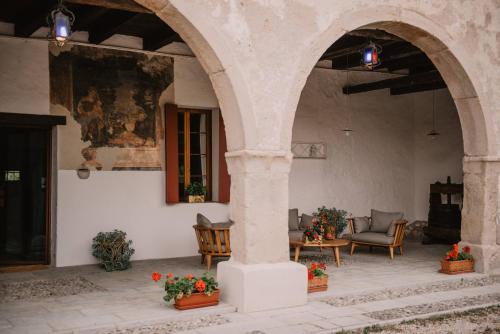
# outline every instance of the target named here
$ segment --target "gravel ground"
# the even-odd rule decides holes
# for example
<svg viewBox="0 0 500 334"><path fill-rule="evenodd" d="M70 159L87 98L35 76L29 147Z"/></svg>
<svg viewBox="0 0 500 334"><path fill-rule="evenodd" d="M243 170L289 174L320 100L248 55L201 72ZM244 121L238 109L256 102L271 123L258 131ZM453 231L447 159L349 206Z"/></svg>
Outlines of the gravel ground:
<svg viewBox="0 0 500 334"><path fill-rule="evenodd" d="M487 334L500 333L500 305L495 306L455 313L408 321L405 321L395 325L379 326L374 326L352 331L343 331L342 334L366 334L373 333L388 334L411 333L448 334L467 334L471 333L480 334Z"/></svg>
<svg viewBox="0 0 500 334"><path fill-rule="evenodd" d="M406 287L381 290L361 295L349 295L323 299L322 301L330 305L338 307L347 306L383 300L407 297L429 293L454 290L491 285L500 283L500 276L491 276L472 279L462 279L459 281L444 281L436 283L425 284L417 287Z"/></svg>
<svg viewBox="0 0 500 334"><path fill-rule="evenodd" d="M51 297L59 297L99 291L104 291L104 289L98 286L82 277L74 277L70 278L61 278L34 280L8 283L0 282L0 303L6 303L20 300L25 301Z"/></svg>
<svg viewBox="0 0 500 334"><path fill-rule="evenodd" d="M474 305L479 305L493 303L500 303L500 294L488 294L484 295L464 298L447 300L446 301L422 304L404 307L366 313L363 315L380 320L389 320L417 315L446 311L452 309L456 309Z"/></svg>
<svg viewBox="0 0 500 334"><path fill-rule="evenodd" d="M180 332L200 328L224 324L229 322L229 320L220 315L214 315L212 316L206 316L188 320L173 321L161 323L139 326L127 328L102 331L98 332L100 334L163 334Z"/></svg>

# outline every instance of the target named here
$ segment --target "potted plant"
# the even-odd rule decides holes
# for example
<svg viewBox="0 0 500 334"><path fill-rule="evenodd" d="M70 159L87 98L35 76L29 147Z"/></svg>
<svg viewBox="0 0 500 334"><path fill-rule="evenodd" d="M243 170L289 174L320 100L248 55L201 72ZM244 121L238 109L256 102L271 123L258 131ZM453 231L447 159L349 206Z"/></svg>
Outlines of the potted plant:
<svg viewBox="0 0 500 334"><path fill-rule="evenodd" d="M339 210L334 207L329 209L324 206L317 209L319 210L312 215L316 216L321 221L324 227L324 235L325 239L334 239L340 235L347 225L347 219L346 221L347 213L345 210Z"/></svg>
<svg viewBox="0 0 500 334"><path fill-rule="evenodd" d="M441 268L440 272L447 274L458 274L465 273L474 272L474 261L472 256L470 253L470 247L468 246L463 247L462 251L459 251L458 244L454 244L452 250L448 252L445 258L441 262Z"/></svg>
<svg viewBox="0 0 500 334"><path fill-rule="evenodd" d="M321 244L323 237L324 232L325 232L323 223L315 216L313 216L312 221L312 226L310 226L306 227L303 233L303 237L304 243L308 243Z"/></svg>
<svg viewBox="0 0 500 334"><path fill-rule="evenodd" d="M98 259L105 269L107 271L124 270L130 267L130 259L135 251L132 247L132 240L126 240L126 233L116 229L111 232L99 232L96 237L93 238L92 249L92 255Z"/></svg>
<svg viewBox="0 0 500 334"><path fill-rule="evenodd" d="M193 182L188 185L186 189L186 194L188 195L188 199L189 203L202 203L205 201L206 189L206 188L202 183L198 182Z"/></svg>
<svg viewBox="0 0 500 334"><path fill-rule="evenodd" d="M325 263L321 262L317 264L313 261L308 267L308 293L323 291L326 291L328 287L328 275L324 272L326 271L326 267Z"/></svg>
<svg viewBox="0 0 500 334"><path fill-rule="evenodd" d="M199 278L194 277L191 273L182 278L174 277L171 272L166 275L165 287L166 295L162 298L167 302L175 300L174 304L175 308L182 310L217 305L219 302L219 291L217 281L207 273L205 273ZM162 276L159 272L153 272L152 277L153 281L157 282L161 280Z"/></svg>

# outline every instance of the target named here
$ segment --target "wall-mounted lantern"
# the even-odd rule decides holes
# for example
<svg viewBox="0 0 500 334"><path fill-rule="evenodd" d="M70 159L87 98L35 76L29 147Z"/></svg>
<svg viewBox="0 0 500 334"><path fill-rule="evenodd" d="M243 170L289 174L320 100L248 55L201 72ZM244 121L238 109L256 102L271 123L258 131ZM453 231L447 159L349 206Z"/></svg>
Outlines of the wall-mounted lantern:
<svg viewBox="0 0 500 334"><path fill-rule="evenodd" d="M377 66L381 64L380 57L379 59L379 54L382 53L382 48L378 45L377 45L371 41L362 51L362 64L370 70Z"/></svg>
<svg viewBox="0 0 500 334"><path fill-rule="evenodd" d="M55 40L56 44L61 47L70 39L72 32L72 26L75 20L75 16L70 10L66 8L61 0L59 0L57 7L48 14L47 18L47 22L50 30L48 38L50 40Z"/></svg>

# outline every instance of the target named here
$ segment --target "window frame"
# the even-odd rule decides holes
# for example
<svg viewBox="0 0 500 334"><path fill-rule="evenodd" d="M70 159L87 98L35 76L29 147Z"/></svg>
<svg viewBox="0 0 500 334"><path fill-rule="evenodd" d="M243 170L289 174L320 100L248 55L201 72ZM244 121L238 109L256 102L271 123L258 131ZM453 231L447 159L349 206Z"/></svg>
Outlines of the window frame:
<svg viewBox="0 0 500 334"><path fill-rule="evenodd" d="M184 142L184 150L182 153L184 160L184 188L182 191L183 195L187 186L190 182L191 174L191 138L190 119L192 114L198 114L205 115L206 119L206 186L207 192L205 196L205 201L212 201L212 143L212 115L211 110L203 109L182 108L178 108L178 114L183 114L184 124L183 128L178 127L177 132L178 137L182 130L183 134ZM187 197L184 195L179 198L179 202L187 202ZM181 152L178 151L179 160L178 169L180 175L180 160ZM179 189L181 188L181 184L179 181ZM201 177L203 178L203 173Z"/></svg>

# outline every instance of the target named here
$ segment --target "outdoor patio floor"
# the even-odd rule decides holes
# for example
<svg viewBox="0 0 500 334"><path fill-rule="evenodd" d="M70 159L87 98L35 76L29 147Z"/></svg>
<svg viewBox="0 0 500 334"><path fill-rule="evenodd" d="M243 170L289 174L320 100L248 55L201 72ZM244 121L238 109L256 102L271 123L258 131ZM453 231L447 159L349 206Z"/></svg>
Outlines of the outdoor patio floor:
<svg viewBox="0 0 500 334"><path fill-rule="evenodd" d="M200 275L206 268L197 257L142 261L134 262L130 270L108 273L94 265L51 269L29 272L0 274L0 333L69 333L73 332L98 333L171 333L185 330L189 333L328 333L342 329L395 321L452 310L500 303L500 277L472 274L451 276L438 273L439 261L449 247L444 245L422 245L416 242L406 242L404 257L397 255L392 262L386 249L376 249L370 254L367 248L358 248L353 256L349 256L345 247L342 252L342 265L338 269L334 263L333 251L304 251L301 256L301 262L324 261L328 264L329 291L309 295L309 302L305 306L246 314L236 313L234 307L224 303L214 307L179 312L162 300L163 292L161 284L152 282L151 273L155 271L177 275L193 274ZM40 290L52 290L53 296L43 296ZM215 265L211 272L216 274Z"/></svg>

